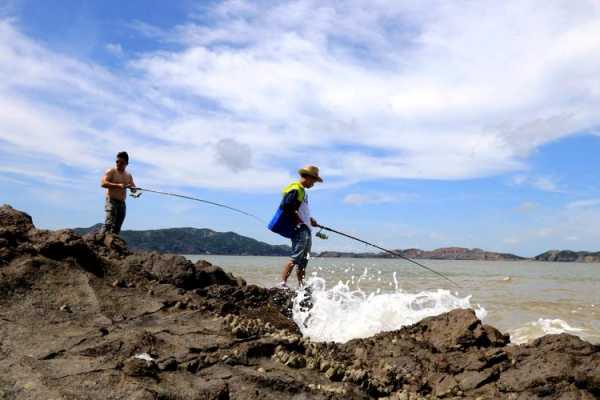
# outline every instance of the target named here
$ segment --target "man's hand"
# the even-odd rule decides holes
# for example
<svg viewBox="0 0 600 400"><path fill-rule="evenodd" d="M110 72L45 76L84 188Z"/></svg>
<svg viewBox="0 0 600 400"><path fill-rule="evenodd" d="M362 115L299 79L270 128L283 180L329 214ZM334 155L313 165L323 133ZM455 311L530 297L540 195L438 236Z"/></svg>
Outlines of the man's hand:
<svg viewBox="0 0 600 400"><path fill-rule="evenodd" d="M311 225L314 227L318 227L319 225L315 219L311 217L310 220Z"/></svg>

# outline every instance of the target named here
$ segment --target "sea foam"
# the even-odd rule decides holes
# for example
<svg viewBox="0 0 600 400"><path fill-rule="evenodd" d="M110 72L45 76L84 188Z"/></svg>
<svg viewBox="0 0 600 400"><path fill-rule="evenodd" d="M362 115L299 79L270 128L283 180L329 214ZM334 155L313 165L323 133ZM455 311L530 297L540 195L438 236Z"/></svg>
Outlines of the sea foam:
<svg viewBox="0 0 600 400"><path fill-rule="evenodd" d="M541 318L536 321L531 322L522 327L515 329L510 332L511 342L514 344L523 344L547 334L553 334L568 333L580 336L584 329L570 326L566 321L559 319L547 319Z"/></svg>
<svg viewBox="0 0 600 400"><path fill-rule="evenodd" d="M314 277L307 282L307 289L298 291L294 302L293 317L303 334L315 341L326 341L345 342L352 339L368 337L383 331L392 331L417 322L427 317L437 315L458 308L473 308L478 318L483 319L487 314L486 310L479 306L472 307L469 296L462 298L446 290L441 289L412 293L396 288L392 293L379 293L379 290L374 293L367 294L360 289L352 290L349 285L341 282L329 289L324 278Z"/></svg>

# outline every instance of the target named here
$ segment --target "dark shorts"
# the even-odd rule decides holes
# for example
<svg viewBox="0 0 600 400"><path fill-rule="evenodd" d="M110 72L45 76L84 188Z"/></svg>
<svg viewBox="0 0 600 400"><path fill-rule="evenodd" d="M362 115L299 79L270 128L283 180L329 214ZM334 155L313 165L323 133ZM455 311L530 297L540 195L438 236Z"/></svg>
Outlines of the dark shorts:
<svg viewBox="0 0 600 400"><path fill-rule="evenodd" d="M119 234L126 215L126 205L124 201L106 198L105 209L105 223L103 229L104 232Z"/></svg>
<svg viewBox="0 0 600 400"><path fill-rule="evenodd" d="M301 268L305 268L308 262L308 258L311 250L312 241L310 228L303 224L294 230L291 240L292 240L292 250L291 259L295 265Z"/></svg>

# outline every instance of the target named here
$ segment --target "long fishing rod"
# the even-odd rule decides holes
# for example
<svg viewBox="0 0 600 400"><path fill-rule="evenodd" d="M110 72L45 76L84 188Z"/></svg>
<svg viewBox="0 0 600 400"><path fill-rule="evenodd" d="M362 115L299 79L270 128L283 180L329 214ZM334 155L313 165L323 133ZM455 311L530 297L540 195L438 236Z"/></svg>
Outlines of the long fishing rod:
<svg viewBox="0 0 600 400"><path fill-rule="evenodd" d="M430 268L397 252L387 249L353 236L322 225L317 224L316 226L321 229L332 232L345 237L349 238L378 249L400 258L404 259L441 277L446 280L450 282L459 288L462 287L451 279L441 273Z"/></svg>
<svg viewBox="0 0 600 400"><path fill-rule="evenodd" d="M255 215L245 211L239 209L215 202L194 197L178 194L149 189L145 188L135 187L130 189L138 191L143 191L163 195L181 198L200 202L231 210L232 211L240 213L253 218L261 222L261 223L265 223L266 221L259 217ZM139 197L134 194L131 195L135 197Z"/></svg>

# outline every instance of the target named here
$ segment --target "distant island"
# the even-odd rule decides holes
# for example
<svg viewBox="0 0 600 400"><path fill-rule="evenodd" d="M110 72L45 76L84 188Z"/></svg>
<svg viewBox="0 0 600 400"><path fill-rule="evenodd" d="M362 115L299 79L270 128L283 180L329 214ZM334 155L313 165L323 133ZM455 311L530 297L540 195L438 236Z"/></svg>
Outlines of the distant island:
<svg viewBox="0 0 600 400"><path fill-rule="evenodd" d="M414 248L402 250L398 249L394 251L405 257L413 259L464 260L493 261L518 261L529 260L551 262L570 262L593 263L600 263L600 252L593 252L581 251L577 252L569 250L550 250L532 258L523 257L508 253L500 253L487 251L477 248L471 249L460 247L446 247L428 251ZM349 252L324 251L314 256L329 258L345 257L350 258L393 258L393 256L384 252L363 252L359 253Z"/></svg>
<svg viewBox="0 0 600 400"><path fill-rule="evenodd" d="M128 244L130 248L142 251L157 251L162 253L193 254L275 256L289 256L291 248L287 245L273 245L231 232L219 232L205 228L201 229L186 227L151 230L125 230L121 232L121 236ZM563 250L550 250L532 258L523 257L509 253L492 252L477 248L447 247L433 250L423 250L414 248L393 250L404 256L413 259L454 260L501 261L518 261L529 260L555 262L569 262L600 263L600 252L594 252ZM394 258L390 254L383 252L354 252L325 251L318 253L313 253L313 257L332 258ZM102 225L98 224L87 228L74 228L75 232L80 235L99 230Z"/></svg>
<svg viewBox="0 0 600 400"><path fill-rule="evenodd" d="M157 251L163 253L190 254L241 255L268 256L288 256L291 250L288 245L272 245L232 232L217 232L212 229L183 228L176 228L149 230L123 230L120 235L127 243L129 248L142 251ZM100 223L88 228L74 228L75 233L82 235L90 232L99 230L102 226Z"/></svg>
<svg viewBox="0 0 600 400"><path fill-rule="evenodd" d="M510 261L527 260L527 258L508 253L501 253L491 252L476 248L472 249L457 247L449 247L445 248L441 248L429 251L413 248L404 250L398 249L394 251L405 257L413 259L429 259L452 260L478 260L501 261ZM331 251L323 251L317 257L340 257L363 258L392 258L395 256L384 252L376 253L371 252L363 253L339 252Z"/></svg>
<svg viewBox="0 0 600 400"><path fill-rule="evenodd" d="M600 263L600 252L591 252L581 251L577 252L569 250L550 250L535 257L534 259L537 261L566 262L573 262L596 263Z"/></svg>

